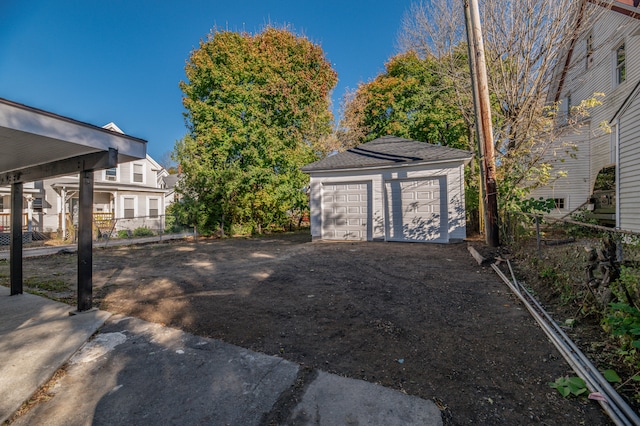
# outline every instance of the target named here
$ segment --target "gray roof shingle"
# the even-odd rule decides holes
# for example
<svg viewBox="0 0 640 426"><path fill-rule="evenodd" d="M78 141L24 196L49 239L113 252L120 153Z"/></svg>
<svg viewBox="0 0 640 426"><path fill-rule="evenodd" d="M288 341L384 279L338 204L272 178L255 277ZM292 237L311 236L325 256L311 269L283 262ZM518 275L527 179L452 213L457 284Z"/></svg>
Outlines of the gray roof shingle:
<svg viewBox="0 0 640 426"><path fill-rule="evenodd" d="M472 158L472 153L463 150L431 144L393 136L383 136L367 143L309 164L300 169L304 172L310 172L362 168L379 167L417 163L430 163L446 161L465 161Z"/></svg>

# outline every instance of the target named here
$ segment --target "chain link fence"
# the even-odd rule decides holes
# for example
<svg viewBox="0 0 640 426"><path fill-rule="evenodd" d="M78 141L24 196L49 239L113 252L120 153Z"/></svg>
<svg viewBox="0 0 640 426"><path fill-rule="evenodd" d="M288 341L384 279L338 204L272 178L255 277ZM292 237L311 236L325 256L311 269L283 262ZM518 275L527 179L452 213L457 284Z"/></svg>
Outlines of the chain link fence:
<svg viewBox="0 0 640 426"><path fill-rule="evenodd" d="M123 218L118 218L109 213L95 212L93 216L93 235L95 240L154 236L169 233L180 233L193 231L192 228L178 225L172 215L165 215L142 216ZM77 234L77 222L71 214L67 214L64 223L60 214L44 214L35 212L30 217L26 214L24 215L23 242L28 243L39 240L54 239L71 242L75 242ZM10 234L11 230L9 220L3 220L0 230L0 245L8 245L10 241Z"/></svg>

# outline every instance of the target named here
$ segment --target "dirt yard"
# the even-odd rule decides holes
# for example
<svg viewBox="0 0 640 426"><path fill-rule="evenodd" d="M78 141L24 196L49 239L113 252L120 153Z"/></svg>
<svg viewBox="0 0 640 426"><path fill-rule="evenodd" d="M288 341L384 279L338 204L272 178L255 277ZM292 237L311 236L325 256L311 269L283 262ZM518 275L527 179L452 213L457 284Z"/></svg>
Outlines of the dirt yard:
<svg viewBox="0 0 640 426"><path fill-rule="evenodd" d="M547 384L564 375L575 375L491 268L478 266L464 244L448 245L396 243L311 243L308 234L294 234L254 239L234 239L168 243L96 250L94 254L94 305L113 313L122 313L291 360L308 367L376 383L434 401L442 408L445 424L600 425L610 423L595 402L584 399L564 399ZM61 254L47 257L24 259L25 280L30 290L75 303L76 255ZM0 261L0 283L7 285L9 270L7 261Z"/></svg>

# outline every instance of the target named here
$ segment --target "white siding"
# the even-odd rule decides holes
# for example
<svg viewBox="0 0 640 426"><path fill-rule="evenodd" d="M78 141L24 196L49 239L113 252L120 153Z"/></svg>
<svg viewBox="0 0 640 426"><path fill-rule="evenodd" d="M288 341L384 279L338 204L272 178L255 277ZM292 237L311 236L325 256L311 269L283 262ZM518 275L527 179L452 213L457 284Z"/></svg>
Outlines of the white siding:
<svg viewBox="0 0 640 426"><path fill-rule="evenodd" d="M559 144L550 148L545 156L545 160L550 162L553 167L552 173L553 181L548 185L533 190L530 195L534 198L555 199L564 199L566 208L553 210L550 215L554 217L563 217L582 206L588 199L591 192L589 170L591 145L587 126L579 130L573 131L562 138L563 147ZM577 150L573 150L574 145Z"/></svg>
<svg viewBox="0 0 640 426"><path fill-rule="evenodd" d="M620 119L620 142L619 195L618 199L620 215L620 221L619 225L623 229L640 232L640 99L636 98L625 112Z"/></svg>
<svg viewBox="0 0 640 426"><path fill-rule="evenodd" d="M578 160L567 160L566 164L560 166L567 169L569 176L559 180L552 185L535 191L533 195L548 198L560 198L566 194L568 198L568 212L555 212L555 216L562 216L581 205L592 192L597 174L602 168L613 165L615 158L615 147L612 143L612 135L602 130L601 123L609 123L640 79L640 21L611 10L605 12L597 6L590 5L599 10L597 21L582 34L575 47L560 99L564 99L570 93L573 105L577 105L583 100L591 98L596 93L604 93L601 105L591 109L589 124L578 140L572 136L565 137L559 143L568 140L576 142L582 147L578 152ZM618 85L615 80L615 49L624 42L626 52L626 80ZM637 154L628 147L620 151L621 161L637 162ZM638 135L639 129L629 127L630 118L627 123L621 123L621 135L631 132L632 135ZM590 34L592 38L593 59L587 68L587 39ZM629 189L617 198L629 196ZM621 136L625 140L632 136ZM627 166L627 172L634 169Z"/></svg>
<svg viewBox="0 0 640 426"><path fill-rule="evenodd" d="M385 226L387 219L385 204L385 182L398 179L405 180L419 180L425 178L443 178L447 189L444 199L448 217L443 225L447 235L443 237L441 241L463 240L466 236L466 229L464 197L464 171L461 163L445 165L431 166L416 166L397 168L386 168L366 170L323 172L312 172L310 182L311 232L313 239L321 239L323 226L322 201L322 188L324 184L336 184L371 182L371 212L369 216L368 240L383 240L387 238Z"/></svg>

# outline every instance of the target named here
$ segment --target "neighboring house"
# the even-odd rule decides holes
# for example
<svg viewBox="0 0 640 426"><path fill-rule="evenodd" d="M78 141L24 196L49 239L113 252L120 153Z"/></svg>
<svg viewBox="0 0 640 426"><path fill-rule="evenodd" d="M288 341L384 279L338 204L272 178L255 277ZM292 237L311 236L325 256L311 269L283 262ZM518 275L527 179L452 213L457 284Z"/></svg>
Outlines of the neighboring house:
<svg viewBox="0 0 640 426"><path fill-rule="evenodd" d="M165 196L167 192L164 181L168 175L167 171L148 155L145 159L119 164L114 168L94 172L94 197L93 202L94 226L101 234L122 229L132 230L139 227L145 227L156 231L164 229ZM53 178L24 185L25 226L32 230L47 233L59 232L68 237L77 223L79 179L77 175ZM0 188L0 218L8 220L10 210L9 201L10 188ZM123 133L114 123L110 123L103 128L116 132Z"/></svg>
<svg viewBox="0 0 640 426"><path fill-rule="evenodd" d="M165 206L169 207L168 206L178 200L178 195L175 190L177 183L179 179L179 174L168 174L162 177L163 181L162 188L166 189L165 198Z"/></svg>
<svg viewBox="0 0 640 426"><path fill-rule="evenodd" d="M560 145L568 142L576 146L575 158L565 155L553 165L555 169L566 171L567 176L559 178L547 186L538 188L531 193L533 197L553 198L556 202L556 208L551 215L564 218L583 206L588 210L610 204L610 213L601 215L600 219L609 219L609 223L625 229L640 231L640 194L637 189L640 185L640 111L637 87L640 81L640 11L637 0L611 2L611 8L604 9L590 2L589 7L598 8L598 17L590 27L583 28L577 39L572 43L554 76L555 87L550 94L550 101L560 101L560 114L571 114L571 107L593 97L594 93L604 93L603 104L590 110L590 118L580 123L579 129L566 129L564 134L556 145L557 151L563 151ZM602 190L599 184L609 170L616 177L610 192ZM602 123L608 123L612 132L602 131Z"/></svg>
<svg viewBox="0 0 640 426"><path fill-rule="evenodd" d="M466 236L464 181L464 164L471 160L472 154L466 151L390 136L385 136L305 166L301 170L310 174L310 209L311 233L313 239L340 240L446 242L462 241Z"/></svg>

